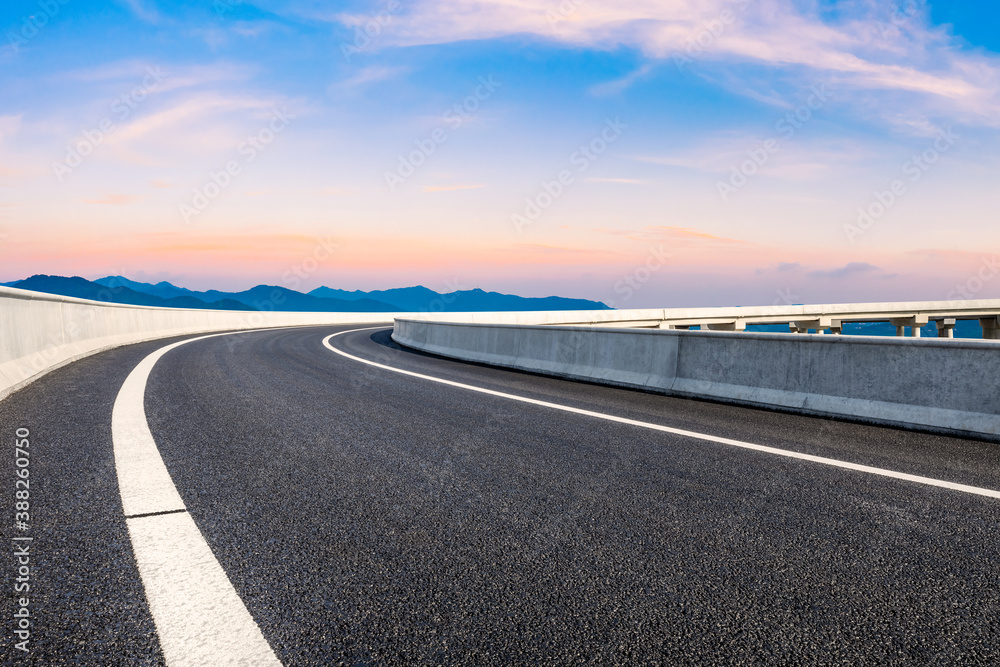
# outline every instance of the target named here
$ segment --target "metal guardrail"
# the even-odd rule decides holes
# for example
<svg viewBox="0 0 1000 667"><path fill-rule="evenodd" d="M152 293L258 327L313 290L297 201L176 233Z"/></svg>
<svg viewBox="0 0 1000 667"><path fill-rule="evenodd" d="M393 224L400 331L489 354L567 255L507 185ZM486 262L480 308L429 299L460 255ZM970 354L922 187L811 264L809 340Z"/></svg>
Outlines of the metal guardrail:
<svg viewBox="0 0 1000 667"><path fill-rule="evenodd" d="M939 338L953 338L956 323L961 320L977 320L982 328L984 339L1000 339L1000 299L985 300L781 306L671 309L636 311L622 311L620 320L612 314L572 324L602 327L684 329L697 328L716 331L745 331L748 325L788 324L790 332L805 333L811 330L841 335L845 323L865 323L888 322L895 326L897 336L904 336L906 328L910 328L912 337L920 337L920 327L934 322Z"/></svg>

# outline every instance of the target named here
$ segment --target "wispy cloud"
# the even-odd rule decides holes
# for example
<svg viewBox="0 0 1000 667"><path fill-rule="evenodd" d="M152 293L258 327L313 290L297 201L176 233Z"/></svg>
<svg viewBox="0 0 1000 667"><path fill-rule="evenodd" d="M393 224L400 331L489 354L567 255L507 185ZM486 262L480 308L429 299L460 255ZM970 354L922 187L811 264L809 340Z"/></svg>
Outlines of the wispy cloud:
<svg viewBox="0 0 1000 667"><path fill-rule="evenodd" d="M580 248L547 244L515 244L511 246L500 247L493 251L488 252L483 255L495 261L513 264L522 263L542 262L546 264L581 265L620 261L627 256L620 252L603 248Z"/></svg>
<svg viewBox="0 0 1000 667"><path fill-rule="evenodd" d="M775 130L769 135L752 136L747 134L730 132L720 133L706 138L694 145L671 153L658 155L639 155L631 158L638 162L690 169L713 174L728 174L734 167L749 159L748 150L759 149L767 139L775 140L779 148L760 168L758 172L792 180L807 180L820 178L833 170L878 156L877 151L870 145L842 138L835 141L796 136L794 141L787 141Z"/></svg>
<svg viewBox="0 0 1000 667"><path fill-rule="evenodd" d="M636 185L643 185L648 184L648 181L643 179L621 178L597 177L589 177L585 179L588 182L601 182Z"/></svg>
<svg viewBox="0 0 1000 667"><path fill-rule="evenodd" d="M130 10L136 17L145 22L155 24L160 21L160 15L154 3L150 0L119 0L119 2Z"/></svg>
<svg viewBox="0 0 1000 667"><path fill-rule="evenodd" d="M150 92L161 93L186 88L202 86L216 86L221 83L230 82L243 82L253 77L259 70L258 66L225 61L193 65L177 66L172 64L166 67L163 63L150 60L129 59L111 62L99 66L72 70L57 75L57 79L99 83L107 83L130 88L153 72L157 74L158 80Z"/></svg>
<svg viewBox="0 0 1000 667"><path fill-rule="evenodd" d="M803 268L801 263L797 262L778 262L777 264L764 268L759 268L754 271L755 274L759 275L777 272L778 273L787 273L799 270Z"/></svg>
<svg viewBox="0 0 1000 667"><path fill-rule="evenodd" d="M197 119L224 112L238 110L269 109L274 105L272 101L242 96L232 97L214 94L195 96L177 103L169 108L133 121L109 138L109 143L123 143L140 137L153 131L170 126L189 119Z"/></svg>
<svg viewBox="0 0 1000 667"><path fill-rule="evenodd" d="M822 278L841 279L859 275L878 273L883 271L878 267L866 262L850 262L844 266L835 269L827 270L816 270L809 272L809 276L817 278Z"/></svg>
<svg viewBox="0 0 1000 667"><path fill-rule="evenodd" d="M141 200L142 196L130 195L106 195L105 197L98 199L83 199L85 203L106 205L121 206L127 205Z"/></svg>
<svg viewBox="0 0 1000 667"><path fill-rule="evenodd" d="M21 114L16 115L0 115L0 185L7 186L15 181L27 177L36 176L41 173L47 173L44 166L33 155L19 153L16 147L24 132L25 123Z"/></svg>
<svg viewBox="0 0 1000 667"><path fill-rule="evenodd" d="M321 189L320 194L324 196L349 196L355 194L356 190L349 188L334 186L329 186Z"/></svg>
<svg viewBox="0 0 1000 667"><path fill-rule="evenodd" d="M219 150L234 150L241 139L241 128L251 128L273 110L282 106L277 100L241 95L230 96L216 93L197 93L190 96L175 97L157 111L131 120L104 140L112 158L131 164L160 165L162 155L183 153L190 156L192 151L202 154Z"/></svg>
<svg viewBox="0 0 1000 667"><path fill-rule="evenodd" d="M592 86L589 91L592 95L599 96L604 96L618 94L622 92L647 75L652 71L652 65L646 64L629 73L621 78Z"/></svg>
<svg viewBox="0 0 1000 667"><path fill-rule="evenodd" d="M334 83L331 87L332 92L355 89L370 84L385 81L396 77L407 72L407 68L403 67L367 66L362 68L353 75L347 78Z"/></svg>
<svg viewBox="0 0 1000 667"><path fill-rule="evenodd" d="M22 123L23 115L0 115L0 142L7 140L17 133Z"/></svg>
<svg viewBox="0 0 1000 667"><path fill-rule="evenodd" d="M727 246L746 245L746 241L720 236L699 230L683 227L654 225L635 230L623 229L610 229L602 228L595 231L617 236L621 236L634 240L648 242L668 242L676 246L704 246L708 245L721 246Z"/></svg>
<svg viewBox="0 0 1000 667"><path fill-rule="evenodd" d="M424 186L422 191L429 193L462 190L468 190L479 189L486 186L483 184L476 184L474 185L459 185L437 186Z"/></svg>
<svg viewBox="0 0 1000 667"><path fill-rule="evenodd" d="M929 27L929 19L919 11L910 16L904 30L887 31L878 29L885 8L874 2L850 3L836 22L824 17L815 4L781 0L757 0L735 3L730 0L678 0L654 3L647 0L591 0L576 7L570 20L551 22L549 5L525 3L521 0L418 0L398 20L392 32L384 36L385 42L405 46L500 38L512 35L530 35L571 45L610 49L625 46L638 48L650 58L665 59L685 54L711 21L717 23L726 10L735 18L714 35L698 57L707 61L760 64L792 74L795 68L806 68L805 78L815 79L818 72L837 77L840 89L909 92L934 98L937 109L962 114L982 124L997 125L1000 106L1000 63L994 57L961 51L945 31ZM641 69L594 92L599 94L618 91L645 73Z"/></svg>

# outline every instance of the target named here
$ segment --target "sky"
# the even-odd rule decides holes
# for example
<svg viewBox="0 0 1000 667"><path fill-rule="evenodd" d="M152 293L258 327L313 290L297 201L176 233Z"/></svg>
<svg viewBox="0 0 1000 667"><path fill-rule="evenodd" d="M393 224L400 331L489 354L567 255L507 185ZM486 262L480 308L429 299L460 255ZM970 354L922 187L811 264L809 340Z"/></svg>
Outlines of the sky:
<svg viewBox="0 0 1000 667"><path fill-rule="evenodd" d="M318 286L370 290L421 284L441 292L475 288L534 296L594 298L619 308L1000 298L1000 133L1000 3L845 0L384 0L340 3L315 0L40 0L7 0L0 12L0 283L39 273L170 281L187 288L239 290L263 283L307 291Z"/></svg>

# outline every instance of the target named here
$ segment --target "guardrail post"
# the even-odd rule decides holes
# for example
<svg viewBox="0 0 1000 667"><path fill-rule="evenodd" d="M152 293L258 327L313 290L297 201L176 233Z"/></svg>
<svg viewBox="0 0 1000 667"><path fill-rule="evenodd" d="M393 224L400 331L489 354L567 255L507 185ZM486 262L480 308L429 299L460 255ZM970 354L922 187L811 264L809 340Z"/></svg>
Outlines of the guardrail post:
<svg viewBox="0 0 1000 667"><path fill-rule="evenodd" d="M709 330L718 331L745 331L746 327L746 322L738 319L732 322L710 323L706 326Z"/></svg>
<svg viewBox="0 0 1000 667"><path fill-rule="evenodd" d="M790 322L789 324L791 331L795 333L807 333L811 329L819 329L819 320L801 320Z"/></svg>
<svg viewBox="0 0 1000 667"><path fill-rule="evenodd" d="M829 328L831 329L835 328L840 329L841 324L841 320L834 320L827 316L820 316L819 318L789 322L790 330L797 333L807 333L811 329L815 330L819 333L823 333L825 329Z"/></svg>
<svg viewBox="0 0 1000 667"><path fill-rule="evenodd" d="M981 318L979 321L983 331L983 339L1000 339L1000 315L988 318Z"/></svg>
<svg viewBox="0 0 1000 667"><path fill-rule="evenodd" d="M892 318L890 320L891 324L896 325L896 336L905 336L905 329L907 326L911 328L911 337L920 338L920 327L927 324L929 320L927 315L916 314L912 316Z"/></svg>
<svg viewBox="0 0 1000 667"><path fill-rule="evenodd" d="M956 318L943 318L945 319L934 320L937 327L937 337L942 338L954 338L954 330L956 323Z"/></svg>

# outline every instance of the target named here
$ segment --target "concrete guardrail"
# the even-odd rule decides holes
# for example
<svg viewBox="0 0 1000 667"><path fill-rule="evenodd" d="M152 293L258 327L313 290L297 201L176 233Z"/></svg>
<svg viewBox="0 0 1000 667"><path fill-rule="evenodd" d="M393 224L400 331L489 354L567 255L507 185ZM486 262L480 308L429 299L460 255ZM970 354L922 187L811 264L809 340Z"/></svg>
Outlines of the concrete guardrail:
<svg viewBox="0 0 1000 667"><path fill-rule="evenodd" d="M392 339L401 345L447 357L573 379L646 390L676 396L702 398L813 415L843 417L873 423L1000 439L1000 346L989 340L969 340L665 330L564 326L515 326L499 324L454 323L397 318Z"/></svg>
<svg viewBox="0 0 1000 667"><path fill-rule="evenodd" d="M291 326L358 324L391 324L396 317L530 324L578 321L588 315L577 311L557 311L490 313L303 313L263 311L225 311L147 307L117 304L67 297L0 286L0 399L53 370L80 358L122 345L180 335Z"/></svg>
<svg viewBox="0 0 1000 667"><path fill-rule="evenodd" d="M921 337L921 327L934 323L937 337L952 338L957 321L976 321L981 328L984 339L1000 339L1000 299L979 299L977 300L788 305L732 307L671 308L618 311L586 311L578 321L565 320L565 324L638 328L683 329L698 328L702 330L745 331L748 326L785 324L790 332L826 331L832 334L842 334L845 324L858 323L887 322L896 327L896 335L903 336L907 329L912 337Z"/></svg>
<svg viewBox="0 0 1000 667"><path fill-rule="evenodd" d="M617 328L653 321L739 317L749 320L767 316L803 320L822 312L837 315L861 311L858 306L798 306L773 309L666 309L475 313L304 313L178 309L120 305L0 287L0 399L55 369L82 357L126 344L180 335L291 326L395 323L394 339L401 344L441 355L563 377L600 382L682 396L699 397L813 414L843 416L867 421L995 437L1000 436L1000 349L994 341L863 337ZM981 317L999 303L978 301L923 304L862 304L864 312L946 311L953 316Z"/></svg>
<svg viewBox="0 0 1000 667"><path fill-rule="evenodd" d="M123 345L177 335L312 324L335 324L357 322L391 323L392 314L342 313L287 313L156 308L105 303L9 288L0 287L0 399L53 370L88 355Z"/></svg>

